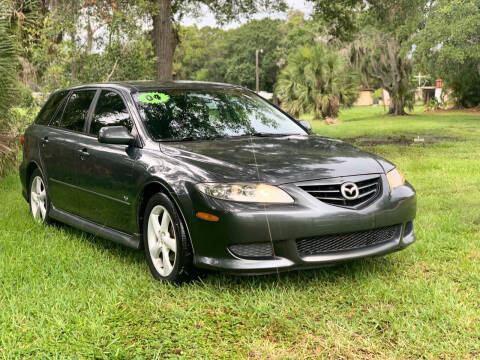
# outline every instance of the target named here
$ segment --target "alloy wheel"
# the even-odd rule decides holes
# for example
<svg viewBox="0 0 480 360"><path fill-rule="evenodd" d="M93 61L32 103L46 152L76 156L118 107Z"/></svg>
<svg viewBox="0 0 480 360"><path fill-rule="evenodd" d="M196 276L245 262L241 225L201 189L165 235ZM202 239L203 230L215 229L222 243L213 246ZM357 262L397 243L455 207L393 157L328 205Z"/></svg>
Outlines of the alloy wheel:
<svg viewBox="0 0 480 360"><path fill-rule="evenodd" d="M157 204L151 211L149 216L148 223L147 237L149 250L152 261L155 268L161 276L167 277L172 271L175 264L177 249L177 244L175 231L171 216L165 207Z"/></svg>
<svg viewBox="0 0 480 360"><path fill-rule="evenodd" d="M45 221L47 213L47 198L46 189L43 180L40 176L36 176L33 180L31 186L30 198L32 215L36 221L43 222Z"/></svg>

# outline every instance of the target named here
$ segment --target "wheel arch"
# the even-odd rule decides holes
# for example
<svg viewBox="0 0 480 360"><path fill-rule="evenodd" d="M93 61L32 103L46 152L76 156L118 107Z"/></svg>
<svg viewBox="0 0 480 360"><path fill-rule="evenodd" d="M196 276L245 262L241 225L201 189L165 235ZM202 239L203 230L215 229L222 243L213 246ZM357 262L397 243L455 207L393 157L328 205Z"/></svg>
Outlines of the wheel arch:
<svg viewBox="0 0 480 360"><path fill-rule="evenodd" d="M171 200L179 214L182 222L186 230L193 254L195 254L195 249L194 249L191 235L189 227L185 217L177 200L172 194L172 191L160 180L156 179L150 181L145 184L142 189L138 198L137 207L137 227L140 239L143 240L143 219L146 206L150 198L155 194L160 192L164 194ZM142 247L143 245L143 241L141 241Z"/></svg>

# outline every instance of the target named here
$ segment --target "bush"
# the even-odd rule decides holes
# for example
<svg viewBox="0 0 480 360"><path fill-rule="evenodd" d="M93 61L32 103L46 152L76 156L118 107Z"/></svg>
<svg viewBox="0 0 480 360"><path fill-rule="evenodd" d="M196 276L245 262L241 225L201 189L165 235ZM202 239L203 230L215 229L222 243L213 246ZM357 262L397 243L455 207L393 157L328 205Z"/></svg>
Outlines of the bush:
<svg viewBox="0 0 480 360"><path fill-rule="evenodd" d="M15 140L19 138L12 133L4 130L3 132L0 132L0 178L8 174L16 169L18 162L18 151L19 149L18 142Z"/></svg>
<svg viewBox="0 0 480 360"><path fill-rule="evenodd" d="M15 106L23 108L29 108L33 107L35 108L39 105L33 94L32 90L26 87L22 84L19 84L18 89L16 100L14 104Z"/></svg>
<svg viewBox="0 0 480 360"><path fill-rule="evenodd" d="M374 104L379 104L380 101L383 101L383 90L384 89L380 88L373 92L372 96Z"/></svg>
<svg viewBox="0 0 480 360"><path fill-rule="evenodd" d="M426 111L431 111L438 110L441 108L441 104L437 99L436 97L432 97L426 104Z"/></svg>

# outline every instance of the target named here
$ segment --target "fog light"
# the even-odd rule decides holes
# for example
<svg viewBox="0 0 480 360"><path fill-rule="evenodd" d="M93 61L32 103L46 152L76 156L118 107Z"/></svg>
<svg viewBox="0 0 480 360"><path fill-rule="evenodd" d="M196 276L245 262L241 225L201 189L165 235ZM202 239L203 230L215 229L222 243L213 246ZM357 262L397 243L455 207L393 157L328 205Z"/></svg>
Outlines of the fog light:
<svg viewBox="0 0 480 360"><path fill-rule="evenodd" d="M197 212L196 215L199 218L203 220L214 222L218 222L219 221L219 217L215 215L204 212Z"/></svg>

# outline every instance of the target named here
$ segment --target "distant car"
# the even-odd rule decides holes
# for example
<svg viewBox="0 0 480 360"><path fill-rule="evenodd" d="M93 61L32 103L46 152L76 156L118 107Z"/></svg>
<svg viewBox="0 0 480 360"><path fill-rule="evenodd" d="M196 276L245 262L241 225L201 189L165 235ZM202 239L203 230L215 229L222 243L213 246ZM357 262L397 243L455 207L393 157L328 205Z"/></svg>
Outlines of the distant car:
<svg viewBox="0 0 480 360"><path fill-rule="evenodd" d="M367 256L377 256L403 249L415 241L413 222L416 214L416 193L393 164L377 156L360 150L342 141L311 134L306 123L297 122L281 110L245 88L225 84L193 82L126 82L79 86L53 93L23 137L23 161L19 169L24 195L35 219L45 223L53 219L134 248L144 248L149 268L156 279L178 281L191 276L196 268L218 269L233 273L256 274L323 266Z"/></svg>

